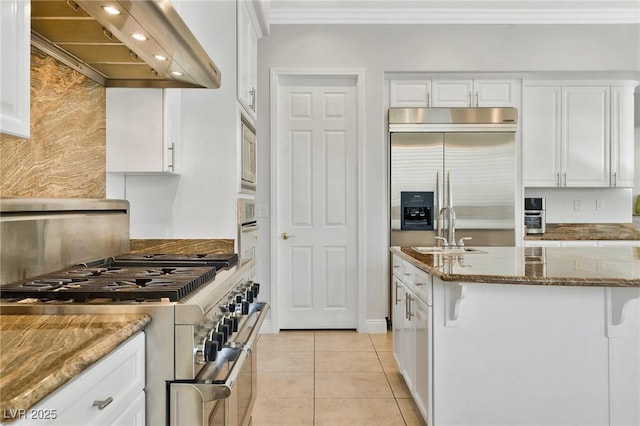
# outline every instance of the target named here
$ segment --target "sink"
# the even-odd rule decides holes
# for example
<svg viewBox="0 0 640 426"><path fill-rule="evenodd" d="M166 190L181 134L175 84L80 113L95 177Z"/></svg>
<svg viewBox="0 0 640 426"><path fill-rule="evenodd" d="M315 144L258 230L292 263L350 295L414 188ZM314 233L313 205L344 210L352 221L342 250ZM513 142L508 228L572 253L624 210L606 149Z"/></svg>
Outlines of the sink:
<svg viewBox="0 0 640 426"><path fill-rule="evenodd" d="M487 253L479 249L471 247L453 248L446 248L434 246L425 246L421 247L410 247L419 253L426 254L462 254L483 253Z"/></svg>

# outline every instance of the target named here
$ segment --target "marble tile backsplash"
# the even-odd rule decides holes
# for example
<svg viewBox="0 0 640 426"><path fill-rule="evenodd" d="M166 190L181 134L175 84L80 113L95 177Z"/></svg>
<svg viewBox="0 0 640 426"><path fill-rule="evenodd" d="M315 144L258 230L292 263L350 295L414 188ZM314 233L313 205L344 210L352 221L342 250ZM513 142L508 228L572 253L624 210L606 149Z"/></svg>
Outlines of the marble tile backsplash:
<svg viewBox="0 0 640 426"><path fill-rule="evenodd" d="M32 47L31 56L31 137L26 139L0 133L0 196L71 198L104 198L106 193L106 119L105 88Z"/></svg>

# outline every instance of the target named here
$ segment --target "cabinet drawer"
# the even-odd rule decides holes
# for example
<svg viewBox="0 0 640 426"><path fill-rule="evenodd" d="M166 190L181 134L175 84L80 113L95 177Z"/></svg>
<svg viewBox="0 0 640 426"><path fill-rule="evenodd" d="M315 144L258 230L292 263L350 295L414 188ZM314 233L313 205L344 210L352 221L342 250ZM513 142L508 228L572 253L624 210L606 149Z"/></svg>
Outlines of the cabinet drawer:
<svg viewBox="0 0 640 426"><path fill-rule="evenodd" d="M48 420L35 418L18 422L17 425L102 425L112 424L143 393L145 382L145 346L144 333L140 332L118 348L35 406L27 413L50 413ZM97 401L106 401L110 398L113 400L101 409L93 405Z"/></svg>
<svg viewBox="0 0 640 426"><path fill-rule="evenodd" d="M404 260L402 260L401 274L400 279L406 284L412 284L414 279L415 274L417 270L413 265L408 262Z"/></svg>
<svg viewBox="0 0 640 426"><path fill-rule="evenodd" d="M419 298L429 306L432 306L432 279L430 275L420 269L416 268L414 273L413 290L418 298Z"/></svg>
<svg viewBox="0 0 640 426"><path fill-rule="evenodd" d="M402 259L398 256L394 254L392 257L392 271L393 275L400 279L404 278L403 277L403 263Z"/></svg>

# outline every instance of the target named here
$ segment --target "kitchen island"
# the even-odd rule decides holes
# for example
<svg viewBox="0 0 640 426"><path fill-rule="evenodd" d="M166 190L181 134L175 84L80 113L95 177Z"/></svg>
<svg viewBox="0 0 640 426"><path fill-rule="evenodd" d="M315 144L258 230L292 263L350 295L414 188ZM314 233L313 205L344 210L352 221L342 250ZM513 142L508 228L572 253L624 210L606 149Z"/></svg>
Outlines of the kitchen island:
<svg viewBox="0 0 640 426"><path fill-rule="evenodd" d="M640 423L640 247L555 248L479 247L464 253L424 254L408 247L393 247L393 301L394 355L421 412L429 425L636 425Z"/></svg>

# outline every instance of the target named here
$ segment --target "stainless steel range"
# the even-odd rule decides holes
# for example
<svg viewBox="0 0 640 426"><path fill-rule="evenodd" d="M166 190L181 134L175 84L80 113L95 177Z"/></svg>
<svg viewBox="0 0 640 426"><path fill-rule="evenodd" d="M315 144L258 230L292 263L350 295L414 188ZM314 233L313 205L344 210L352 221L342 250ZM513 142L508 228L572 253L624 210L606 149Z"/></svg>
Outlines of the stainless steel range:
<svg viewBox="0 0 640 426"><path fill-rule="evenodd" d="M256 344L259 330L269 308L268 304L258 302L259 284L253 282L255 261L240 259L234 254L201 254L185 255L163 254L129 254L128 202L112 200L74 200L0 199L1 310L5 314L81 314L146 313L153 318L146 330L146 425L194 425L198 424L247 425L256 393Z"/></svg>

